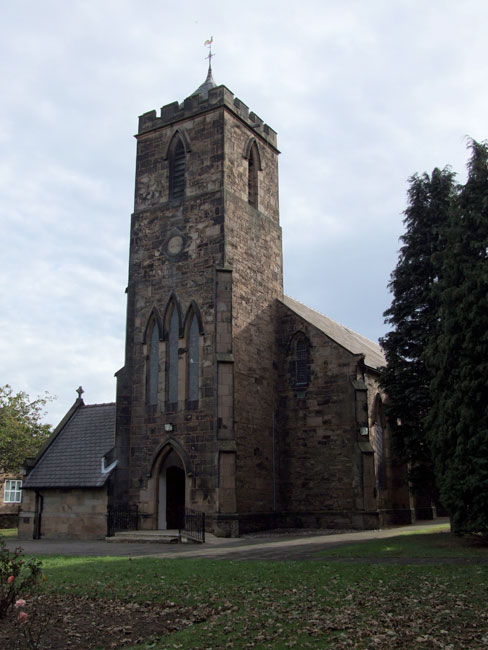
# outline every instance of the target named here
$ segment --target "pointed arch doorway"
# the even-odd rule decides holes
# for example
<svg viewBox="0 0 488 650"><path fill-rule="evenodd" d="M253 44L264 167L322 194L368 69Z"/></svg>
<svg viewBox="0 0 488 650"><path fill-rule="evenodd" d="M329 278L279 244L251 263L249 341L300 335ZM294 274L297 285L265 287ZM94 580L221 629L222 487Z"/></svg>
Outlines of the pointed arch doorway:
<svg viewBox="0 0 488 650"><path fill-rule="evenodd" d="M158 478L158 529L163 530L178 529L183 520L185 506L186 492L186 475L182 460L173 449L166 457L161 465Z"/></svg>

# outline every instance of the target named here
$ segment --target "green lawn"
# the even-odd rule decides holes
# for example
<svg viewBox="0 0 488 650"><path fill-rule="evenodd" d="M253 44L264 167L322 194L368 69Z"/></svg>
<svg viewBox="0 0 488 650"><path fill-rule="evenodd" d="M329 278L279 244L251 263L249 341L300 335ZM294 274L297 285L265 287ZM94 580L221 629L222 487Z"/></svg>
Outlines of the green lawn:
<svg viewBox="0 0 488 650"><path fill-rule="evenodd" d="M414 534L408 533L392 537L328 548L317 554L321 557L362 558L451 558L457 557L459 558L488 559L488 545L486 539L468 538L455 537L448 532L447 528L435 527L433 529Z"/></svg>
<svg viewBox="0 0 488 650"><path fill-rule="evenodd" d="M13 538L17 537L18 532L18 528L2 529L0 527L0 538Z"/></svg>
<svg viewBox="0 0 488 650"><path fill-rule="evenodd" d="M73 594L92 599L119 599L124 602L160 603L163 608L173 607L176 613L191 610L199 613L197 622L157 640L152 639L131 648L140 650L180 648L188 650L227 648L359 648L363 649L478 648L488 647L488 616L486 606L488 591L488 566L473 564L447 565L435 562L435 557L486 557L486 549L457 540L453 544L446 533L435 533L428 535L409 535L332 549L329 554L364 557L364 562L328 562L325 554L315 562L242 562L200 559L112 558L81 558L43 557L48 590L59 595ZM368 557L407 557L409 553L414 557L430 557L429 565L409 564L373 564Z"/></svg>

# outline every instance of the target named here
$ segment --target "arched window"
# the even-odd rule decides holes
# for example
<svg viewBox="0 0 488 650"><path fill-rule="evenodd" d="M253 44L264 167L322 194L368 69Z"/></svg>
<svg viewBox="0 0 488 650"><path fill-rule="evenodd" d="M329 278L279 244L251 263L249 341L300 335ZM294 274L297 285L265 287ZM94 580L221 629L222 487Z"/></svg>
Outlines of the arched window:
<svg viewBox="0 0 488 650"><path fill-rule="evenodd" d="M171 145L169 155L169 199L179 199L185 196L186 178L186 154L184 145L182 139L177 135Z"/></svg>
<svg viewBox="0 0 488 650"><path fill-rule="evenodd" d="M296 341L295 351L296 349L296 380L295 382L297 386L303 386L308 384L309 377L308 374L308 342L304 336L300 336Z"/></svg>
<svg viewBox="0 0 488 650"><path fill-rule="evenodd" d="M156 405L158 401L159 375L159 341L160 337L158 323L154 320L150 331L148 361L147 384L147 403L150 405Z"/></svg>
<svg viewBox="0 0 488 650"><path fill-rule="evenodd" d="M171 313L169 319L169 327L167 343L167 400L169 404L176 405L178 401L178 355L179 333L179 316L177 306L172 304Z"/></svg>
<svg viewBox="0 0 488 650"><path fill-rule="evenodd" d="M198 402L199 396L199 325L197 316L194 312L193 314L188 334L188 401L193 403Z"/></svg>
<svg viewBox="0 0 488 650"><path fill-rule="evenodd" d="M382 401L379 395L377 395L375 406L375 419L373 428L374 436L373 444L375 451L375 460L378 489L383 489L387 487L386 474L386 468L384 442L384 413Z"/></svg>
<svg viewBox="0 0 488 650"><path fill-rule="evenodd" d="M305 387L309 384L310 376L310 363L309 352L310 344L306 336L302 333L296 333L292 340L290 347L290 363L289 368L291 384L299 389Z"/></svg>
<svg viewBox="0 0 488 650"><path fill-rule="evenodd" d="M248 162L248 201L250 205L256 208L258 207L258 181L259 159L259 155L256 144L254 141L249 151Z"/></svg>

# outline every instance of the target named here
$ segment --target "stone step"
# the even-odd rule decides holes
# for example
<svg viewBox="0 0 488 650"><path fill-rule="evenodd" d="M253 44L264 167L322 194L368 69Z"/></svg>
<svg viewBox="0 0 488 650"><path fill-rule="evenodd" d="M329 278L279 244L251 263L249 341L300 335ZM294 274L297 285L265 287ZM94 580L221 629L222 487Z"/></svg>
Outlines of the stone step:
<svg viewBox="0 0 488 650"><path fill-rule="evenodd" d="M183 535L180 537L178 530L139 530L135 531L120 531L114 534L114 536L106 537L105 541L109 543L156 543L160 544L183 543L190 541Z"/></svg>

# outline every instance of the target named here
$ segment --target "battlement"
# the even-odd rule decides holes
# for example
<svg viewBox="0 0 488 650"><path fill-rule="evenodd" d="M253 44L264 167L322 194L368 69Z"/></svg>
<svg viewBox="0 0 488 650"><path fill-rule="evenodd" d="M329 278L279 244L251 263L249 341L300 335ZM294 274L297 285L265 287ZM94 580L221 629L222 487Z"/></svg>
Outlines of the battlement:
<svg viewBox="0 0 488 650"><path fill-rule="evenodd" d="M249 112L249 108L228 89L223 85L208 90L208 98L200 95L193 95L185 99L181 104L176 101L161 108L161 116L157 116L156 109L139 116L139 126L138 135L161 127L213 109L224 105L272 146L277 148L277 133L253 112Z"/></svg>

